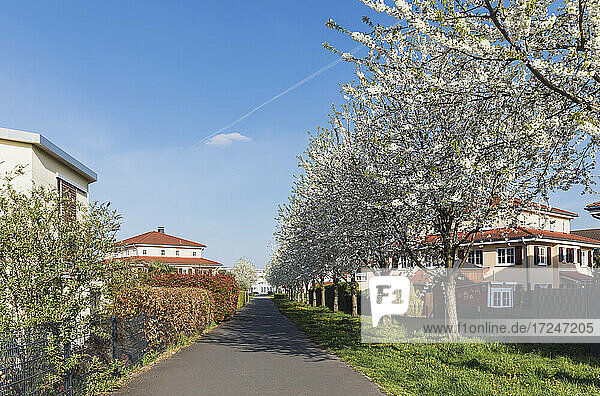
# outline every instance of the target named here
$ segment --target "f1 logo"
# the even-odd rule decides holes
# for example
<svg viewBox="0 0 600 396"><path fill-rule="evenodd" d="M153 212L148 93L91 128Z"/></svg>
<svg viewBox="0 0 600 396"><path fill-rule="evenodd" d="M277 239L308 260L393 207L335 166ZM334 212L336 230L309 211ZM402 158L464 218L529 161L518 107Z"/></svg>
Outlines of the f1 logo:
<svg viewBox="0 0 600 396"><path fill-rule="evenodd" d="M408 309L410 296L410 280L404 276L374 276L369 281L369 288L371 305L372 323L373 327L377 327L381 318L386 315L402 315L406 313Z"/></svg>

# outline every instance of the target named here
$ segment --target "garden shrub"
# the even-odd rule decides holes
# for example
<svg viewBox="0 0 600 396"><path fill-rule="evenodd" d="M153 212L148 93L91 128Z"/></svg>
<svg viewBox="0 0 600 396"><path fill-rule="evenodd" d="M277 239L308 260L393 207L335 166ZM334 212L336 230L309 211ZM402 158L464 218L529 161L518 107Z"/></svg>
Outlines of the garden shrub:
<svg viewBox="0 0 600 396"><path fill-rule="evenodd" d="M140 287L123 289L116 295L114 309L117 317L129 317L141 314L145 315L145 330L148 344L154 348L160 348L176 342L181 335L190 336L208 328L213 321L212 300L208 291L197 287Z"/></svg>
<svg viewBox="0 0 600 396"><path fill-rule="evenodd" d="M232 317L235 313L237 308L239 287L235 279L232 275L225 274L209 275L190 275L184 274L171 273L167 274L157 274L149 278L147 282L150 286L159 287L181 287L202 288L208 290L211 295L213 303L213 317L216 322L221 322Z"/></svg>
<svg viewBox="0 0 600 396"><path fill-rule="evenodd" d="M338 307L341 312L351 313L352 309L352 304L351 289L352 283L348 282L340 282L338 285ZM334 293L334 284L325 284L325 304L329 309L333 309ZM312 293L313 288L309 294L309 303L312 304L312 299L314 295L317 301L316 305L321 305L321 287L318 286L314 289L315 293ZM358 285L356 285L357 291L357 303L358 313L361 314L361 291L359 290Z"/></svg>
<svg viewBox="0 0 600 396"><path fill-rule="evenodd" d="M239 293L237 304L237 309L241 308L246 304L247 292L243 290L240 290Z"/></svg>

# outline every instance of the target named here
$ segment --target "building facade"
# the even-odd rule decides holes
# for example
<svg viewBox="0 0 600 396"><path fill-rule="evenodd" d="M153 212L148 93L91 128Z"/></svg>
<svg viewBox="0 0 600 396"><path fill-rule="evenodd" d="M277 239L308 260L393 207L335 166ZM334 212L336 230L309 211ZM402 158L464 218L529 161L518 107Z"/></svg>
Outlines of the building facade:
<svg viewBox="0 0 600 396"><path fill-rule="evenodd" d="M22 167L23 174L15 177L12 181L13 187L18 191L29 191L35 186L44 186L57 189L64 196L71 197L81 204L89 205L89 185L97 180L97 174L40 134L36 133L0 128L0 173L3 177L7 174L15 171L16 167Z"/></svg>
<svg viewBox="0 0 600 396"><path fill-rule="evenodd" d="M591 280L591 271L594 261L594 252L600 248L600 240L592 238L590 234L575 232L571 233L570 221L579 215L557 208L542 207L535 211L523 211L518 219L518 226L510 228L503 224L496 228L486 229L472 236L462 244L457 253L457 264L465 260L464 268L481 269L482 281L494 283L496 289L505 292L517 284L527 289L568 287L574 284ZM390 264L391 268L406 269L414 268L411 261L402 257L396 264ZM361 289L366 289L368 277L363 273L357 277ZM432 242L438 237L431 236Z"/></svg>
<svg viewBox="0 0 600 396"><path fill-rule="evenodd" d="M121 249L117 256L131 261L133 265L143 266L148 264L157 263L165 264L173 268L177 273L184 274L214 274L216 270L222 265L218 262L204 258L203 259L202 255L206 245L178 237L166 234L164 227L158 227L157 231L152 231L129 238L119 242Z"/></svg>

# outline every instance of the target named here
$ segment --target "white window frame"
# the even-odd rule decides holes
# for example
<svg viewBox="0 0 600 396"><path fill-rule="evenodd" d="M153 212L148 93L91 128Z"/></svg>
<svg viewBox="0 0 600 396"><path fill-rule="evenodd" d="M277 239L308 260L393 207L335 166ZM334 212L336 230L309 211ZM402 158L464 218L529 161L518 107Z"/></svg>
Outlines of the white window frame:
<svg viewBox="0 0 600 396"><path fill-rule="evenodd" d="M359 282L366 282L367 280L367 274L365 273L357 272L355 275L356 281Z"/></svg>
<svg viewBox="0 0 600 396"><path fill-rule="evenodd" d="M493 308L507 308L512 307L513 297L513 289L509 287L504 288L493 287L495 288L490 288L489 306Z"/></svg>
<svg viewBox="0 0 600 396"><path fill-rule="evenodd" d="M588 251L586 250L580 249L581 251L581 259L580 266L589 266L588 259Z"/></svg>
<svg viewBox="0 0 600 396"><path fill-rule="evenodd" d="M497 248L496 251L496 266L514 266L515 264L515 248L513 247L505 247L501 248ZM512 262L509 262L509 256L511 256L512 254ZM504 262L501 262L501 258L502 260Z"/></svg>
<svg viewBox="0 0 600 396"><path fill-rule="evenodd" d="M537 265L542 266L548 266L547 250L547 246L535 246L535 248L538 248L538 256L539 260L537 264Z"/></svg>
<svg viewBox="0 0 600 396"><path fill-rule="evenodd" d="M474 249L469 252L469 257L468 255L467 261L469 264L474 265L479 267L483 267L483 250L481 249ZM480 254L475 254L478 253Z"/></svg>

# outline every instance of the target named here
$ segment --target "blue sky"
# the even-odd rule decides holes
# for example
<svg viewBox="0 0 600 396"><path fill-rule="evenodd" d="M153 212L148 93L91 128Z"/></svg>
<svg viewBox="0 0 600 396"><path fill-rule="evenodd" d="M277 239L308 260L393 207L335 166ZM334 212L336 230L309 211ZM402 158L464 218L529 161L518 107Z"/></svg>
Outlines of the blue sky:
<svg viewBox="0 0 600 396"><path fill-rule="evenodd" d="M343 62L266 106L223 133L238 133L252 140L223 145L195 144L285 89L336 59L335 55L321 48L325 40L346 51L355 47L351 41L324 26L329 17L351 29L362 29L361 15L370 14L362 4L355 0L262 1L211 2L23 2L5 3L0 18L0 88L0 126L40 132L100 174L90 193L93 200L111 201L123 216L122 238L164 226L169 233L208 244L205 256L231 266L240 256L247 256L260 268L266 264L278 204L285 201L297 169L296 157L307 145L307 131L326 124L332 103L342 103L338 83L352 79L352 66ZM581 209L589 199L572 192L560 195L554 204L581 214L573 223L574 228L599 225Z"/></svg>

